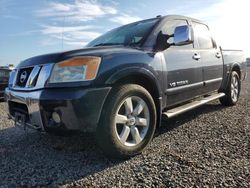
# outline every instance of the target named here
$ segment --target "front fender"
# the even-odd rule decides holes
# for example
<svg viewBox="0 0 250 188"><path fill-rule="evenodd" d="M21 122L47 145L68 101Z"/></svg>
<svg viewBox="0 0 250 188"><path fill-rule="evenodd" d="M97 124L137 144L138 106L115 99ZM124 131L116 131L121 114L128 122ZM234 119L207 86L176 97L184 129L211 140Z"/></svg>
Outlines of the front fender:
<svg viewBox="0 0 250 188"><path fill-rule="evenodd" d="M126 77L133 76L143 76L151 81L151 83L154 83L154 85L157 89L158 92L157 92L159 96L156 97L161 97L162 91L159 81L152 71L149 70L145 68L137 67L127 67L129 68L124 68L120 70L107 79L108 80L104 83L108 85L113 85L115 83L119 80Z"/></svg>
<svg viewBox="0 0 250 188"><path fill-rule="evenodd" d="M140 76L145 78L149 81L148 84L152 84L156 91L155 95L158 95L156 96L151 96L156 99L157 117L157 125L158 127L161 126L161 121L162 103L163 102L162 95L162 88L160 87L161 83L161 81L157 79L157 76L151 71L145 68L139 67L129 67L120 70L111 76L106 82L107 85L112 85L119 81L121 79L132 76Z"/></svg>

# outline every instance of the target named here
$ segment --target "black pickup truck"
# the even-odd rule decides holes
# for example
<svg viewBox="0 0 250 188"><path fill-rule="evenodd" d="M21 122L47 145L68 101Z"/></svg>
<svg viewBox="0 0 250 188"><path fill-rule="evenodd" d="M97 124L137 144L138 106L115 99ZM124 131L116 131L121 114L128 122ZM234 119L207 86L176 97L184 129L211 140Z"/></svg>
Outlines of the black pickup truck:
<svg viewBox="0 0 250 188"><path fill-rule="evenodd" d="M149 143L153 137L156 128L161 125L161 118L170 118L184 112L216 99L220 100L223 105L235 105L239 98L242 80L246 78L246 60L242 51L236 51L222 50L212 37L206 24L198 20L182 16L158 16L158 17L137 22L120 27L110 31L89 43L85 48L76 50L33 57L22 62L12 71L8 87L5 92L5 96L9 109L9 115L19 126L30 127L51 133L57 133L67 130L78 130L96 133L97 142L107 155L114 157L129 157L140 153Z"/></svg>

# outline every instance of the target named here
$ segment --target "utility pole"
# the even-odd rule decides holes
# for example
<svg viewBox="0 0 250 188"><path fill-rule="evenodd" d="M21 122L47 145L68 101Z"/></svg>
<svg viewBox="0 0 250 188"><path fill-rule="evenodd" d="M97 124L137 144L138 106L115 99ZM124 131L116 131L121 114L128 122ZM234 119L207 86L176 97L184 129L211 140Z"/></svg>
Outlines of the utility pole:
<svg viewBox="0 0 250 188"><path fill-rule="evenodd" d="M65 22L66 16L63 17L62 29L61 42L61 49L63 52L64 46L64 32Z"/></svg>

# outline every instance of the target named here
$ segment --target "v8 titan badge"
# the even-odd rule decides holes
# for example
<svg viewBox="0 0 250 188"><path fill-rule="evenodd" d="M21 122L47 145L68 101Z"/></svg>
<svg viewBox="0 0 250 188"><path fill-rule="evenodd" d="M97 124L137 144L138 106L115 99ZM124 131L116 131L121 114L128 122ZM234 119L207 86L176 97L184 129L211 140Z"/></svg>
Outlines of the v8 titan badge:
<svg viewBox="0 0 250 188"><path fill-rule="evenodd" d="M180 81L169 83L169 84L171 88L181 86L186 85L190 82L187 80L182 80L184 81Z"/></svg>

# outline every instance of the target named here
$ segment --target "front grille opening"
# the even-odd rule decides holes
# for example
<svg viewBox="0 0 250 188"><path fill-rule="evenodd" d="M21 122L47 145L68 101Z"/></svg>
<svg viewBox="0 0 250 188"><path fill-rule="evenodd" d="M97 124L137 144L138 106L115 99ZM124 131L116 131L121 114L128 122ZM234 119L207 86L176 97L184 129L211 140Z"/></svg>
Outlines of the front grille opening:
<svg viewBox="0 0 250 188"><path fill-rule="evenodd" d="M18 72L16 83L17 86L21 87L25 87L29 77L33 69L33 67L29 68L20 69Z"/></svg>
<svg viewBox="0 0 250 188"><path fill-rule="evenodd" d="M8 102L9 106L10 115L13 117L15 117L15 114L16 112L26 115L26 120L30 119L29 118L28 109L26 105L24 104L18 103L11 101Z"/></svg>

